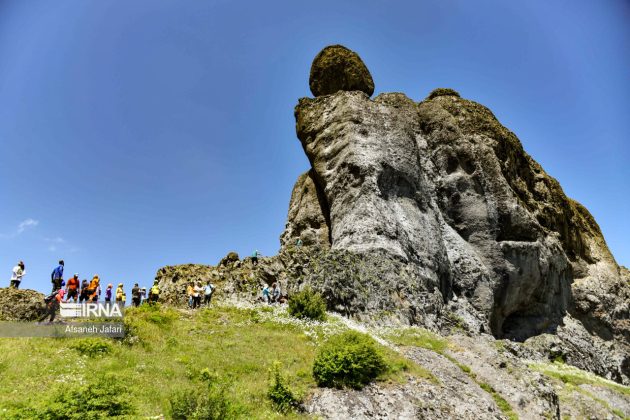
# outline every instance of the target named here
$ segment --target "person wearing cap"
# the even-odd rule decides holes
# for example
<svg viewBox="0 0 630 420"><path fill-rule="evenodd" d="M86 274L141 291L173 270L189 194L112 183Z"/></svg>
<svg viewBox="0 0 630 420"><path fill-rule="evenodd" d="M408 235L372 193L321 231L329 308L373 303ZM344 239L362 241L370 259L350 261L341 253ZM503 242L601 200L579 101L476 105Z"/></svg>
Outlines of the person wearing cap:
<svg viewBox="0 0 630 420"><path fill-rule="evenodd" d="M75 273L73 277L69 279L66 283L65 296L65 301L72 299L76 302L78 298L80 284L79 275L78 273Z"/></svg>
<svg viewBox="0 0 630 420"><path fill-rule="evenodd" d="M25 274L25 270L23 261L19 261L17 265L13 268L12 272L12 276L10 282L10 287L13 288L18 289L23 277Z"/></svg>
<svg viewBox="0 0 630 420"><path fill-rule="evenodd" d="M146 287L142 287L140 294L141 296L141 304L145 302L147 299L147 292Z"/></svg>
<svg viewBox="0 0 630 420"><path fill-rule="evenodd" d="M63 260L59 260L59 265L53 270L51 274L52 292L53 293L62 288L63 278L64 262Z"/></svg>

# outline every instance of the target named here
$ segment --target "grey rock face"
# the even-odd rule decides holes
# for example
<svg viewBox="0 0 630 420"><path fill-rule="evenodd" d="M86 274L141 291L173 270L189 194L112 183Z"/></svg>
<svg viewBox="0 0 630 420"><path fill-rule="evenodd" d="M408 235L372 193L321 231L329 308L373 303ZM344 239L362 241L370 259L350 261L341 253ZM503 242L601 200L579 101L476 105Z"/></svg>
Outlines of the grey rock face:
<svg viewBox="0 0 630 420"><path fill-rule="evenodd" d="M304 246L309 246L316 245L323 248L328 248L330 245L330 238L328 214L324 213L328 207L323 194L314 180L314 171L308 171L299 177L292 191L286 227L280 239L282 247L284 247L297 244L299 239Z"/></svg>
<svg viewBox="0 0 630 420"><path fill-rule="evenodd" d="M415 320L407 314L422 312L421 304L414 294L439 292L452 312L464 313L474 327L500 337L522 340L544 332L556 333L568 312L580 322L572 330L619 343L615 358L591 353L590 359L597 359L621 381L628 381L628 357L621 356L628 348L629 315L628 308L630 288L609 251L595 221L585 208L565 196L558 183L526 154L516 136L500 124L487 108L448 92L416 104L401 93L383 94L372 100L362 92L340 92L315 99L302 98L296 108L297 135L312 166L311 180L324 197L320 214L328 215L331 251L345 251L361 255L378 255L385 267L385 260L396 261L408 266L414 288L398 293L396 298L381 297L379 308L388 307L387 299L409 322ZM372 283L363 276L360 284L367 289ZM389 288L396 281L382 283Z"/></svg>
<svg viewBox="0 0 630 420"><path fill-rule="evenodd" d="M310 88L314 96L319 96L333 94L339 91L361 91L371 96L374 91L374 85L373 80L369 71L361 59L356 53L341 45L333 45L324 48L315 58L311 67L309 82Z"/></svg>

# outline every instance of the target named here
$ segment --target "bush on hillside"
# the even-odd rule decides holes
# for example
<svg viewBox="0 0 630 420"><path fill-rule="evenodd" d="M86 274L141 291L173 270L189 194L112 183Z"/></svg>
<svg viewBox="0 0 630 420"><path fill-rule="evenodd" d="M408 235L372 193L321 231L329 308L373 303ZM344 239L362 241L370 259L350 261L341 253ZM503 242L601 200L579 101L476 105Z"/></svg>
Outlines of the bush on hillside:
<svg viewBox="0 0 630 420"><path fill-rule="evenodd" d="M113 350L110 342L103 338L86 338L77 340L70 345L70 347L78 351L82 355L92 357L104 355L109 353Z"/></svg>
<svg viewBox="0 0 630 420"><path fill-rule="evenodd" d="M237 407L230 399L227 394L227 388L225 384L218 381L216 377L208 372L209 377L205 379L205 369L202 373L202 381L206 383L206 386L182 390L173 393L169 399L169 416L174 420L211 420L218 419L233 418L237 416Z"/></svg>
<svg viewBox="0 0 630 420"><path fill-rule="evenodd" d="M127 388L120 383L120 378L112 377L99 379L86 385L66 385L51 396L49 401L44 402L43 408L37 411L37 418L42 418L54 420L59 419L103 419L116 416L131 415L135 413Z"/></svg>
<svg viewBox="0 0 630 420"><path fill-rule="evenodd" d="M319 386L341 388L346 387L360 389L376 378L380 374L386 371L387 366L382 356L377 349L374 340L368 336L354 331L348 331L330 338L322 347L315 358L313 369L313 376Z"/></svg>
<svg viewBox="0 0 630 420"><path fill-rule="evenodd" d="M326 308L326 303L322 296L318 293L309 288L307 288L291 297L289 300L288 309L289 314L298 318L304 318L321 321L325 320Z"/></svg>
<svg viewBox="0 0 630 420"><path fill-rule="evenodd" d="M286 380L280 372L280 362L275 362L272 369L270 370L271 380L267 395L271 402L274 409L280 413L285 414L292 410L299 408L300 402L299 398L297 398L286 383Z"/></svg>

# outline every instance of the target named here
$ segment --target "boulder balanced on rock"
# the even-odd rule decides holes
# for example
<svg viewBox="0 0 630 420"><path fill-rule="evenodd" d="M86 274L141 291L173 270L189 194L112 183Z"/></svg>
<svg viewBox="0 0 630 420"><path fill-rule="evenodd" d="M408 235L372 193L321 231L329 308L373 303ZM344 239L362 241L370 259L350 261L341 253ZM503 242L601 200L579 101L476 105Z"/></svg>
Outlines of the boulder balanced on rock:
<svg viewBox="0 0 630 420"><path fill-rule="evenodd" d="M361 59L358 54L341 45L333 45L324 48L315 58L311 67L309 83L311 91L315 97L319 96L333 94L339 91L360 91L365 92L370 97L374 91L374 83L371 74Z"/></svg>

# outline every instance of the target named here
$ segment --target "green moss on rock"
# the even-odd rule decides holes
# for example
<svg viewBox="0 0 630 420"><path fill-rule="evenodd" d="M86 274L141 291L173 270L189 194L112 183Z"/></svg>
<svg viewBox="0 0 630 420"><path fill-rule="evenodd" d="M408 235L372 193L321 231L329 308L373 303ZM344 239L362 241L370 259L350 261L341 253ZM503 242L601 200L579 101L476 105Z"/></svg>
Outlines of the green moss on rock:
<svg viewBox="0 0 630 420"><path fill-rule="evenodd" d="M452 89L448 88L436 88L430 93L426 99L426 100L430 100L437 97L442 96L451 96L460 97L460 94L456 91Z"/></svg>
<svg viewBox="0 0 630 420"><path fill-rule="evenodd" d="M371 96L374 91L374 83L371 74L361 59L358 54L341 45L334 45L326 47L318 53L313 62L311 68L309 82L310 89L314 96L319 96L333 94L339 91L361 91Z"/></svg>

